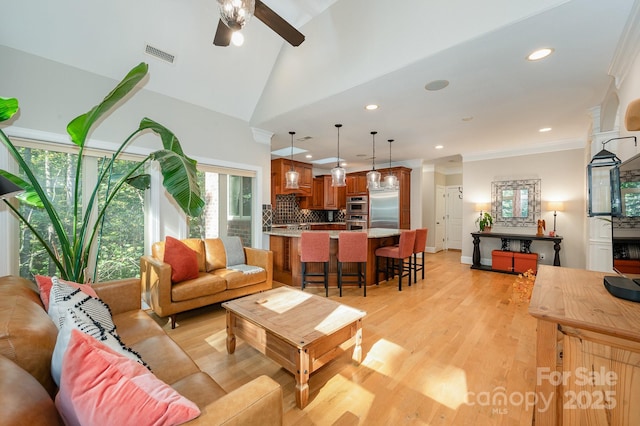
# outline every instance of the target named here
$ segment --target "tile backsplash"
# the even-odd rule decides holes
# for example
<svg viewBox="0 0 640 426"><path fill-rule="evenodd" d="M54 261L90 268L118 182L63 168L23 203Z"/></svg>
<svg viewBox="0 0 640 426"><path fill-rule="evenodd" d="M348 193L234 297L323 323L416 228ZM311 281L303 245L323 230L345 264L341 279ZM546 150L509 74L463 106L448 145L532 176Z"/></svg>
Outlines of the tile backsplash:
<svg viewBox="0 0 640 426"><path fill-rule="evenodd" d="M329 222L330 211L320 210L314 210L300 209L295 194L290 194L286 195L276 195L276 205L271 208L266 207L270 205L263 205L263 229L267 226L270 228L272 224L285 224L296 223L319 222ZM333 222L343 222L345 219L345 210L332 211L333 218Z"/></svg>

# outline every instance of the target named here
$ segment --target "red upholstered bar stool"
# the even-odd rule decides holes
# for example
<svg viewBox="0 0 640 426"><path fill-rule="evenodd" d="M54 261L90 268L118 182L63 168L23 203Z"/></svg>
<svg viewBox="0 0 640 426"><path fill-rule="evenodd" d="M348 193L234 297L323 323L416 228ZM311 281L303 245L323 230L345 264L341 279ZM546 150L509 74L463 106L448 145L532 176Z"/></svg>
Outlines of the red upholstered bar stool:
<svg viewBox="0 0 640 426"><path fill-rule="evenodd" d="M424 253L426 245L428 230L427 228L420 228L416 230L416 236L414 244L413 252L412 259L413 257L413 262L410 266L414 274L414 283L418 282L417 281L417 272L420 271L422 276L421 279L424 280ZM418 261L417 254L421 252L421 265L418 265Z"/></svg>
<svg viewBox="0 0 640 426"><path fill-rule="evenodd" d="M357 282L360 287L364 286L364 297L366 297L366 272L367 250L368 238L366 232L338 232L338 239L337 267L338 271L338 284L340 297L342 297L343 276L356 277L358 279L350 282ZM357 272L347 273L343 273L343 263L357 263Z"/></svg>
<svg viewBox="0 0 640 426"><path fill-rule="evenodd" d="M300 255L302 278L301 288L303 291L307 284L316 284L323 283L325 288L325 293L328 297L328 278L330 253L329 249L330 245L330 234L327 232L302 232L300 240ZM307 263L324 263L323 268L323 272L307 272ZM322 277L322 280L317 279L309 280L308 277Z"/></svg>
<svg viewBox="0 0 640 426"><path fill-rule="evenodd" d="M405 230L401 232L398 245L394 246L387 246L378 248L375 252L376 258L376 282L379 271L384 271L386 280L388 280L391 272L392 275L397 272L399 279L398 287L400 292L402 289L402 276L408 276L408 284L411 285L410 268L407 268L406 275L404 265L406 260L412 256L416 235L416 230ZM386 266L384 270L379 270L379 259L382 257L386 258Z"/></svg>

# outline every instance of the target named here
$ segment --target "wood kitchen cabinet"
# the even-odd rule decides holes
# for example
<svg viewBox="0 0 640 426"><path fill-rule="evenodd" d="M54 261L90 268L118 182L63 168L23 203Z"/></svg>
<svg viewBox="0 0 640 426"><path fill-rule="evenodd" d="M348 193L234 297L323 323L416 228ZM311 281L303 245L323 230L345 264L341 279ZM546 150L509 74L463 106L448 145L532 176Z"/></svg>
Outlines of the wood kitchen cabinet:
<svg viewBox="0 0 640 426"><path fill-rule="evenodd" d="M313 178L312 189L312 196L300 201L300 208L314 210L338 210L346 208L346 194L345 187L331 187L331 176L326 175Z"/></svg>
<svg viewBox="0 0 640 426"><path fill-rule="evenodd" d="M346 196L363 195L367 195L367 187L366 172L347 173L346 180Z"/></svg>
<svg viewBox="0 0 640 426"><path fill-rule="evenodd" d="M312 165L308 163L293 161L294 170L300 174L299 181L299 189L285 189L286 179L286 172L290 170L292 161L284 158L271 160L271 202L272 206L276 206L276 195L291 194L296 194L302 197L311 197L313 181Z"/></svg>

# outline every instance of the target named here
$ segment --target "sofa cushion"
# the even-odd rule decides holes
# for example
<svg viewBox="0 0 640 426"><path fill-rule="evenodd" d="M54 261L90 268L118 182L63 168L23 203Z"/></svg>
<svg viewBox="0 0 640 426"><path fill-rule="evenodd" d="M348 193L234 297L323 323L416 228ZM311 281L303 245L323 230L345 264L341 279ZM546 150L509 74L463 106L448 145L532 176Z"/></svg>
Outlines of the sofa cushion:
<svg viewBox="0 0 640 426"><path fill-rule="evenodd" d="M51 357L56 341L57 329L44 309L34 283L19 277L7 276L0 279L0 354L5 356L25 370L38 380L50 395L55 395L56 386L50 374Z"/></svg>
<svg viewBox="0 0 640 426"><path fill-rule="evenodd" d="M226 258L226 266L242 264L246 263L245 255L243 246L240 237L236 236L227 236L221 238L223 242L225 250Z"/></svg>
<svg viewBox="0 0 640 426"><path fill-rule="evenodd" d="M174 302L190 300L222 292L226 290L227 284L223 278L207 273L200 273L197 278L180 282L172 285L171 292L171 298Z"/></svg>
<svg viewBox="0 0 640 426"><path fill-rule="evenodd" d="M53 284L54 279L64 283L72 287L81 289L82 291L91 296L98 298L97 294L94 292L96 291L91 288L90 284L79 284L74 282L63 280L58 279L60 278L39 275L35 275L35 280L37 285L39 289L40 297L46 310L48 311L50 294L51 288Z"/></svg>
<svg viewBox="0 0 640 426"><path fill-rule="evenodd" d="M114 315L113 318L115 324L120 338L125 345L130 346L152 336L161 335L166 334L160 325L154 321L152 317L144 311L140 310L129 311Z"/></svg>
<svg viewBox="0 0 640 426"><path fill-rule="evenodd" d="M141 424L179 424L200 416L200 411L196 405L157 378L140 364L112 351L93 338L73 329L63 365L60 390L56 396L55 403L66 423L72 425Z"/></svg>
<svg viewBox="0 0 640 426"><path fill-rule="evenodd" d="M204 239L205 252L206 266L206 271L209 272L217 269L221 269L226 267L226 255L224 245L221 239L217 238L213 239Z"/></svg>
<svg viewBox="0 0 640 426"><path fill-rule="evenodd" d="M198 366L180 346L166 334L165 334L149 337L129 346L138 353L143 354L144 359L151 370L161 380L168 384L172 384L177 381L186 376L195 373L200 370Z"/></svg>
<svg viewBox="0 0 640 426"><path fill-rule="evenodd" d="M190 279L197 278L198 274L198 262L196 253L184 243L172 237L167 236L164 251L164 256L163 261L171 266L172 270L171 275L171 280L175 283Z"/></svg>
<svg viewBox="0 0 640 426"><path fill-rule="evenodd" d="M227 394L221 386L217 383L207 374L201 371L195 373L184 377L177 381L172 383L171 387L186 398L195 403L201 409L205 407L209 404Z"/></svg>
<svg viewBox="0 0 640 426"><path fill-rule="evenodd" d="M220 269L212 272L216 276L222 278L226 281L227 289L234 289L248 286L264 282L267 278L267 273L263 268L249 265L237 265L224 269Z"/></svg>
<svg viewBox="0 0 640 426"><path fill-rule="evenodd" d="M95 322L80 310L76 308L70 308L67 311L65 320L58 334L55 348L53 352L51 364L51 373L54 380L59 386L60 382L60 377L62 370L62 364L71 336L72 330L78 330L98 340L115 352L127 357L146 366L138 353L125 346L116 335L106 331L100 324Z"/></svg>
<svg viewBox="0 0 640 426"><path fill-rule="evenodd" d="M63 424L54 405L53 400L39 382L26 371L10 360L0 354L0 389L6 390L10 389L10 392L3 392L0 396L2 411L2 423L10 425L24 425L55 426Z"/></svg>

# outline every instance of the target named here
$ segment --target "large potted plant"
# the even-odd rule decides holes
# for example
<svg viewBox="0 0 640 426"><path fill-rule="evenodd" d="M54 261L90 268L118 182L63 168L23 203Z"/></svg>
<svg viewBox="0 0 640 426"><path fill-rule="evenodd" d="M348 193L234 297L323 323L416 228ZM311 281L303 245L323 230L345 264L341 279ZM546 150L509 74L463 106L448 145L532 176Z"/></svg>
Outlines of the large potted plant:
<svg viewBox="0 0 640 426"><path fill-rule="evenodd" d="M64 223L45 190L16 147L1 129L0 139L25 175L27 180L1 169L0 174L19 186L26 192L17 197L22 203L45 210L53 228L54 239L41 234L17 208L6 200L3 200L13 212L34 234L56 266L61 278L83 283L89 281L87 266L94 265L98 254L93 248L100 233L105 212L116 195L126 184L139 189L149 189L150 177L145 171L145 165L152 161L158 161L163 177L163 185L183 211L191 217L200 215L204 206L196 178L196 162L185 155L175 135L162 125L148 118L143 118L135 131L127 137L99 171L97 182L85 205L81 205L81 173L87 139L93 126L103 118L125 98L148 73L148 64L141 63L130 71L118 85L97 105L88 112L73 119L67 126L67 132L77 149L77 160L75 178L72 186L71 223ZM115 176L112 172L115 162L127 146L139 135L151 131L160 137L163 147L147 156L141 161L132 163L125 173ZM0 122L10 120L19 109L18 101L14 98L0 98Z"/></svg>

